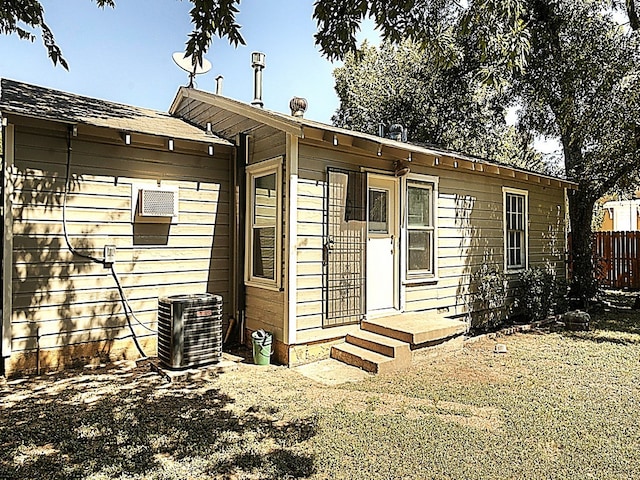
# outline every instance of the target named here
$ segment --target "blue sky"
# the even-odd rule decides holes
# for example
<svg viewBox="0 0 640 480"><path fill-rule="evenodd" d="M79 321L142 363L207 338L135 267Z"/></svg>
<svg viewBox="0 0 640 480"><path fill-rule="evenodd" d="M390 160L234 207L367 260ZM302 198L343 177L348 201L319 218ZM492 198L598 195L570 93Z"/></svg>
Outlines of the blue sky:
<svg viewBox="0 0 640 480"><path fill-rule="evenodd" d="M189 19L190 2L175 0L116 0L116 9L99 9L89 0L43 0L46 22L52 29L70 67L69 71L53 66L39 37L34 43L21 40L16 36L0 36L0 76L11 79L113 101L166 111L180 85L187 85L188 75L174 64L171 58L173 52L184 50L184 45L192 28ZM309 101L306 118L328 123L338 104L334 89L333 69L340 64L332 64L321 56L314 44L315 23L312 19L313 0L242 0L238 18L247 46L234 48L225 40L215 39L206 57L213 65L211 72L197 77L197 88L209 91L215 91L215 76L224 75L223 95L247 102L253 99L252 69L250 65L251 52L258 50L266 54L266 68L264 72L264 107L286 113L291 96L303 96ZM367 24L361 37L376 38L371 26Z"/></svg>

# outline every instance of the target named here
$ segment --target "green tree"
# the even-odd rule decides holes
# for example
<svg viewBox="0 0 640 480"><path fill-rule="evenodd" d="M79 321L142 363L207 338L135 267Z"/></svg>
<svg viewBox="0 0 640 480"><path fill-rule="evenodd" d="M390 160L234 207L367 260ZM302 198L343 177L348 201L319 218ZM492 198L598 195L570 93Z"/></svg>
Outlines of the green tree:
<svg viewBox="0 0 640 480"><path fill-rule="evenodd" d="M348 53L343 66L334 70L337 94L341 103L332 120L336 125L377 135L379 125L388 126L397 122L407 128L409 141L423 143L456 150L505 163L515 164L524 168L541 170L543 166L538 155L531 148L532 138L507 125L505 119L505 100L499 91L482 83L472 68L462 62L452 65L442 62L428 51L420 49L414 42L407 40L396 45L385 41L379 49L366 44L356 53Z"/></svg>
<svg viewBox="0 0 640 480"><path fill-rule="evenodd" d="M524 73L513 77L513 98L523 107L520 113L521 125L528 130L560 139L567 177L579 183L579 189L570 194L570 216L572 225L574 282L571 290L577 298L588 299L594 292L595 285L592 274L591 223L595 201L613 188L621 186L636 177L640 163L640 36L629 25L618 22L610 2L591 0L556 2L536 0L523 16L531 43L527 66Z"/></svg>
<svg viewBox="0 0 640 480"><path fill-rule="evenodd" d="M481 15L485 12L494 12L510 25L497 35L490 31L483 44L483 50L495 57L508 49L515 50L517 54L510 53L504 62L514 67L521 65L527 41L522 37L518 14L521 0L477 0L469 2L472 7L478 4L477 9L464 7L462 2L453 2L446 0L315 0L313 17L318 25L315 40L322 53L331 60L344 58L347 53L356 50L356 34L365 19L372 18L384 39L396 43L407 38L421 45L436 50L441 58L445 58L452 53L449 49L451 42L449 37L450 27L459 22L460 17L470 12L474 15ZM233 45L245 44L236 20L241 0L190 0L192 7L190 14L193 29L186 46L186 52L194 57L194 61L201 62L214 37L225 38ZM45 21L41 0L0 0L0 34L18 34L21 38L33 41L38 30L42 32L43 41L54 64L60 63L64 68L69 68L51 30ZM115 0L92 0L100 7L115 7Z"/></svg>

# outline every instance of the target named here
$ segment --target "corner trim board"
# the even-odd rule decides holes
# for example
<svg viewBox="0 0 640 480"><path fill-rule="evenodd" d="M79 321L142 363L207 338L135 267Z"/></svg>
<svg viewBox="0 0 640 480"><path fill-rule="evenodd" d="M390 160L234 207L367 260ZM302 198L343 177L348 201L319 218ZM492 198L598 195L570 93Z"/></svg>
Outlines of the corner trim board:
<svg viewBox="0 0 640 480"><path fill-rule="evenodd" d="M4 129L4 164L3 179L4 183L3 188L3 208L4 212L3 221L3 241L2 290L2 342L0 346L2 357L10 357L12 348L11 341L12 295L13 248L13 215L11 198L13 194L12 179L14 160L15 130L13 124L8 124Z"/></svg>

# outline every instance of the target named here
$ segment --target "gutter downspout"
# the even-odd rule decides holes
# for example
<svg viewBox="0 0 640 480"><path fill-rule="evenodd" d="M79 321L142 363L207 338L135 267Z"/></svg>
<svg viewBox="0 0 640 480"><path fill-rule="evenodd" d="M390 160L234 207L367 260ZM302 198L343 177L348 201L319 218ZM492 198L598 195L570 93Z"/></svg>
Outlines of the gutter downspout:
<svg viewBox="0 0 640 480"><path fill-rule="evenodd" d="M238 134L237 151L235 156L234 181L234 188L236 195L234 203L236 209L234 217L235 221L235 228L234 255L235 263L234 270L235 274L234 285L236 292L235 297L236 317L238 322L239 332L239 342L243 345L245 341L246 301L246 295L244 282L245 272L245 265L246 213L246 166L249 162L249 148L250 136L244 133Z"/></svg>

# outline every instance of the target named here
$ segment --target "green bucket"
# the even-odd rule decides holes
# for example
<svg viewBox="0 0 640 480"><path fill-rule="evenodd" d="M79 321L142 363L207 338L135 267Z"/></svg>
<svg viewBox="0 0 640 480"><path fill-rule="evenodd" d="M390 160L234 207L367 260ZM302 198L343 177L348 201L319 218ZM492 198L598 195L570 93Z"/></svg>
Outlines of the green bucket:
<svg viewBox="0 0 640 480"><path fill-rule="evenodd" d="M270 359L272 352L272 334L263 330L259 330L252 333L253 357L254 364L259 365L266 365L270 364Z"/></svg>

